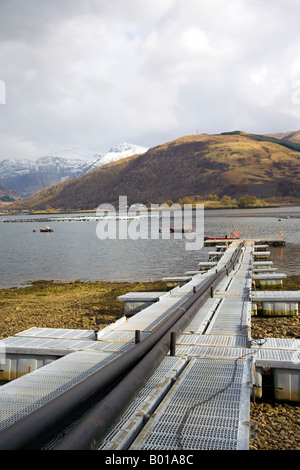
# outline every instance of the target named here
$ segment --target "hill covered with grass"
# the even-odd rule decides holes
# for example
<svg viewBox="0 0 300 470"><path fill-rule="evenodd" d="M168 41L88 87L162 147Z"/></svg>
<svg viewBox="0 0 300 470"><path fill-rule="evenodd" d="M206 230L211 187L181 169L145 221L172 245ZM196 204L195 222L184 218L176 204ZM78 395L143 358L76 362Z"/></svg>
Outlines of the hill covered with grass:
<svg viewBox="0 0 300 470"><path fill-rule="evenodd" d="M162 203L166 201L176 202L186 197L199 201L214 197L220 199L225 196L236 200L247 195L275 203L300 201L300 145L294 142L288 142L274 137L250 134L238 131L214 135L207 134L186 136L148 150L145 154L133 156L112 164L107 165L75 179L59 183L13 205L13 207L20 209L44 209L48 206L63 209L92 209L103 203L117 204L121 195L127 195L129 205L136 203Z"/></svg>

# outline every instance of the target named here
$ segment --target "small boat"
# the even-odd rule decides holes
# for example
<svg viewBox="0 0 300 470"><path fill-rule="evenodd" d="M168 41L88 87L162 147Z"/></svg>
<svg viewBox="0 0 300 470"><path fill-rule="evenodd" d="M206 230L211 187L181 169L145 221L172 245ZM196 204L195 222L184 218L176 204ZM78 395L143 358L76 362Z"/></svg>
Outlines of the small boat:
<svg viewBox="0 0 300 470"><path fill-rule="evenodd" d="M52 232L55 231L48 226L45 227L47 228L40 228L40 232Z"/></svg>
<svg viewBox="0 0 300 470"><path fill-rule="evenodd" d="M193 232L193 231L192 227L184 227L180 228L170 227L170 232L175 233L175 232L184 233L189 233Z"/></svg>
<svg viewBox="0 0 300 470"><path fill-rule="evenodd" d="M206 236L205 235L204 240L235 240L240 238L238 237L214 237Z"/></svg>
<svg viewBox="0 0 300 470"><path fill-rule="evenodd" d="M223 237L206 236L205 235L204 240L234 240L239 239L239 234L236 230L234 233L233 231L233 236L226 235Z"/></svg>

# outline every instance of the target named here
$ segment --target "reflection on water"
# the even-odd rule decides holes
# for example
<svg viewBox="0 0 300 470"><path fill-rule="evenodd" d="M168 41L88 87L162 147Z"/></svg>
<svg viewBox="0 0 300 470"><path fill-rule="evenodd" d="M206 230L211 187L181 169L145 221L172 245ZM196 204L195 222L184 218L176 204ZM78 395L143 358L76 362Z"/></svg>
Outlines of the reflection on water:
<svg viewBox="0 0 300 470"><path fill-rule="evenodd" d="M274 267L278 267L280 272L284 273L288 275L300 275L300 258L299 253L300 245L295 244L291 243L292 244L288 244L284 247L270 248L270 260L273 261Z"/></svg>
<svg viewBox="0 0 300 470"><path fill-rule="evenodd" d="M77 221L51 222L54 233L40 233L38 228L44 224L32 222L0 223L0 258L1 262L0 277L0 288L22 285L33 280L48 279L67 281L74 280L133 281L155 279L160 279L165 276L183 275L185 271L198 269L198 262L208 260L208 252L211 248L205 247L198 251L187 251L184 236L179 240L171 234L169 240L162 239L154 240L149 239L127 240L99 240L96 235L96 221ZM242 238L280 238L281 231L286 241L286 247L271 248L271 259L277 268L288 275L300 273L299 265L300 261L300 207L290 207L288 208L273 209L231 210L205 211L204 231L206 235L221 236L237 230ZM35 227L38 232L32 232Z"/></svg>

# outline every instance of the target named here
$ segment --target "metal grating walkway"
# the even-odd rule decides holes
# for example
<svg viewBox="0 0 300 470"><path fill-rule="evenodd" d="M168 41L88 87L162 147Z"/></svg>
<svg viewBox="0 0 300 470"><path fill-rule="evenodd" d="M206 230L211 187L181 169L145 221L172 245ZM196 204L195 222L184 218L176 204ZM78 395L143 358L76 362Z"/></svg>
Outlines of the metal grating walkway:
<svg viewBox="0 0 300 470"><path fill-rule="evenodd" d="M251 287L250 271L251 267L251 252L253 247L250 243L245 252L241 263L233 274L227 277L218 285L213 297L208 299L203 307L198 311L186 330L176 340L176 357L186 361L186 367L139 435L129 448L131 450L227 450L248 449L252 362L254 351L248 349L251 314L251 307L249 295ZM117 424L106 449L120 449L120 443L116 436L126 431ZM224 254L228 260L230 252Z"/></svg>
<svg viewBox="0 0 300 470"><path fill-rule="evenodd" d="M250 402L254 380L254 366L299 368L300 358L299 354L300 340L268 339L256 342L251 341L251 277L254 264L253 260L254 242L248 241L241 257L234 270L215 286L213 294L198 311L188 326L176 340L175 356L167 356L101 444L98 450L240 450L249 448L249 430ZM134 347L135 331L140 330L141 340L151 334L182 300L190 297L214 271L226 265L238 243L234 241L223 254L216 267L206 272L196 272L191 281L162 295L158 301L130 318L123 318L103 329L95 337L95 332L87 330L32 328L0 342L8 354L43 355L64 356L0 388L0 431L4 429L94 372L124 352ZM48 448L55 447L54 442L49 444Z"/></svg>
<svg viewBox="0 0 300 470"><path fill-rule="evenodd" d="M14 423L49 401L96 371L115 358L116 354L107 354L99 352L94 353L81 351L69 354L64 357L20 378L0 387L0 431Z"/></svg>
<svg viewBox="0 0 300 470"><path fill-rule="evenodd" d="M181 375L169 394L150 419L148 423L132 445L129 450L237 450L248 449L249 433L249 426L246 424L249 418L250 408L249 392L250 366L249 361L239 360L193 359Z"/></svg>
<svg viewBox="0 0 300 470"><path fill-rule="evenodd" d="M228 278L224 287L220 286L217 296L207 300L178 342L176 357L166 357L155 373L102 444L102 449L125 449L132 444L136 449L140 439L132 443L145 424L145 417L149 417L158 406L161 411L168 400L167 410L159 420L159 440L151 430L152 439L147 438L147 448L178 449L182 445L187 448L246 448L249 440L248 426L242 425L247 408L243 404L250 401L250 388L249 384L250 362L241 358L246 350L248 329L243 327L248 320L248 311L240 312L238 319L242 321L242 329L235 330L236 314L232 315L232 304L237 300L235 294L229 298L224 298L223 291L228 296L234 285L233 278ZM196 274L188 284L175 288L169 293L161 297L159 301L127 320L122 319L100 331L96 339L93 331L33 328L5 340L6 351L12 353L19 351L29 355L50 353L65 356L0 388L0 401L5 404L2 408L0 418L0 431L61 393L129 348L134 347L134 334L136 329L141 330L141 338L150 334L179 303L193 294L194 287L198 288L212 272ZM236 246L232 244L219 261L218 267L225 266ZM178 430L174 433L174 418L178 423L178 429L188 412L188 418L182 430L182 444L178 441ZM148 423L152 425L155 421L153 416ZM239 297L243 287L238 286ZM220 327L223 331L222 335L217 334ZM235 417L232 425L233 409ZM186 351L179 350L187 347Z"/></svg>
<svg viewBox="0 0 300 470"><path fill-rule="evenodd" d="M135 438L145 425L145 417L150 416L155 410L172 386L174 382L182 372L187 363L187 358L170 357L166 357L152 376L148 381L120 419L116 427L111 430L99 448L99 450L127 450Z"/></svg>

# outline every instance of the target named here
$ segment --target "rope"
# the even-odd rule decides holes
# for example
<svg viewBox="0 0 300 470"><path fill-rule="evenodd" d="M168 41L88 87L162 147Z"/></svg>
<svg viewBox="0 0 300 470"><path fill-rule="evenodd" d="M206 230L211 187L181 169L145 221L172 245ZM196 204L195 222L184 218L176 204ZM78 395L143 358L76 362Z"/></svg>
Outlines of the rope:
<svg viewBox="0 0 300 470"><path fill-rule="evenodd" d="M179 450L184 450L183 445L183 437L182 435L183 429L187 421L189 416L193 410L202 405L210 401L222 393L229 389L234 382L236 375L237 371L238 361L245 358L247 356L252 355L254 356L260 350L263 345L265 341L260 343L259 342L259 346L256 350L250 351L246 354L235 359L234 360L234 365L233 372L231 378L227 384L223 387L208 397L191 406L186 412L181 422L177 431L177 437L179 445L178 444Z"/></svg>

